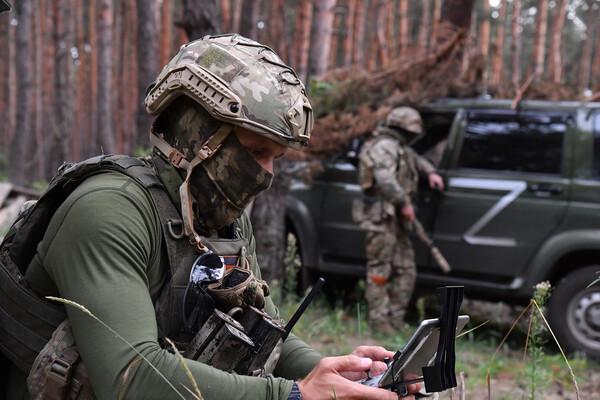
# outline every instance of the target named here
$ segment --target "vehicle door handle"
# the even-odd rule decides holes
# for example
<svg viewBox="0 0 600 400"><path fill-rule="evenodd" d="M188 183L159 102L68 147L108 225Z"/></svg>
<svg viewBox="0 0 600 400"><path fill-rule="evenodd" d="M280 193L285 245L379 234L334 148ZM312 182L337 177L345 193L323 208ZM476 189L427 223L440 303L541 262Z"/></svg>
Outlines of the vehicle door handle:
<svg viewBox="0 0 600 400"><path fill-rule="evenodd" d="M528 190L536 194L545 195L556 195L561 194L564 190L564 186L559 184L543 183L533 183L528 186Z"/></svg>

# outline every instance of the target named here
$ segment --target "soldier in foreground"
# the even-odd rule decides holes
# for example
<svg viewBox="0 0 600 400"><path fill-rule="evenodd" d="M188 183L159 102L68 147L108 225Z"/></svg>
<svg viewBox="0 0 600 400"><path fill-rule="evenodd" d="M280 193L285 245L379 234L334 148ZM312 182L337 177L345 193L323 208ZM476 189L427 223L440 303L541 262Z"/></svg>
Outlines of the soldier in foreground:
<svg viewBox="0 0 600 400"><path fill-rule="evenodd" d="M444 183L431 164L412 150L407 144L424 132L421 117L417 111L408 107L400 107L392 110L362 146L359 156L359 181L365 196L355 204L355 220L366 232L367 282L366 296L369 307L369 321L384 331L390 332L404 326L405 313L414 289L416 278L416 270L412 245L409 236L411 225L415 218L413 203L416 197L419 176L427 178L431 188L444 189Z"/></svg>
<svg viewBox="0 0 600 400"><path fill-rule="evenodd" d="M257 338L244 335L246 314L277 332L279 316L256 262L254 234L244 209L257 194L268 188L273 177L273 161L291 148L297 149L308 143L313 123L311 106L295 73L271 49L234 34L197 40L183 47L163 70L147 92L146 109L156 117L151 134L153 153L143 160L122 156L100 156L75 165L63 166L44 197L21 217L0 247L1 271L9 271L27 294L9 305L0 301L0 307L23 307L8 323L23 329L0 335L0 349L11 362L5 398L13 400L31 397L59 399L153 399L194 398L184 387L193 386L179 360L162 338L170 338L188 354L198 354L201 361L186 361L204 399L363 399L397 399L395 393L354 383L368 372L380 373L386 368L382 360L394 354L376 346L360 346L350 356L324 357L291 334L258 365L255 357L245 357ZM32 298L32 292L39 296L57 296L82 304L128 341L139 354L86 314L73 307L66 307L67 323L61 323L36 359L28 363L40 340L47 337L45 324L63 312ZM198 330L209 320L221 326L231 341L198 340ZM208 352L203 343L221 347L224 352ZM150 363L172 384L167 385ZM46 315L35 315L37 309L47 309ZM45 232L39 239L34 232ZM232 319L242 314L240 322Z"/></svg>

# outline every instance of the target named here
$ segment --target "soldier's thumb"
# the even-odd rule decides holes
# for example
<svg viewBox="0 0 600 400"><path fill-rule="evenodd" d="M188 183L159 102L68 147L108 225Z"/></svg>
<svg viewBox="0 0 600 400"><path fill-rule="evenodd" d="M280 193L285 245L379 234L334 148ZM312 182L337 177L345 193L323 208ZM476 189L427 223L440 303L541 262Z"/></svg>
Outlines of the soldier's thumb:
<svg viewBox="0 0 600 400"><path fill-rule="evenodd" d="M363 372L370 369L373 363L372 359L360 357L353 355L347 355L345 356L331 357L327 359L327 367L336 371L343 372L343 371L354 372Z"/></svg>

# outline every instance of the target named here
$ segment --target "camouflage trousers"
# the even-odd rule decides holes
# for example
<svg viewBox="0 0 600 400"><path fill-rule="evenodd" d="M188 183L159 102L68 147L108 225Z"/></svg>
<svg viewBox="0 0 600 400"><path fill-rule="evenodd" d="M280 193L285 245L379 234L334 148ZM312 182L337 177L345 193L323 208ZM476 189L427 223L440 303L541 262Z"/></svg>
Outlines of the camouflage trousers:
<svg viewBox="0 0 600 400"><path fill-rule="evenodd" d="M416 278L416 270L413 247L407 232L396 223L390 222L384 224L376 231L368 231L366 238L367 274L366 296L369 307L369 321L376 324L387 322L398 328L403 325L406 311L414 289Z"/></svg>

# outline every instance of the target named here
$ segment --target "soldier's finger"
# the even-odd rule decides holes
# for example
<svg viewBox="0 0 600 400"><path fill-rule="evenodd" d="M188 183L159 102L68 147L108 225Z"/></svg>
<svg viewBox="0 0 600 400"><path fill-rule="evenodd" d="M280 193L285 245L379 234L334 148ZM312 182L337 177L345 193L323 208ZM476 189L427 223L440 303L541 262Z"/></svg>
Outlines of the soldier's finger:
<svg viewBox="0 0 600 400"><path fill-rule="evenodd" d="M362 357L367 357L373 360L381 361L387 357L391 358L394 354L394 352L388 350L380 346L359 346L354 350L352 354Z"/></svg>
<svg viewBox="0 0 600 400"><path fill-rule="evenodd" d="M321 366L328 369L342 372L343 371L347 371L360 372L368 370L372 367L373 362L370 358L366 358L353 355L345 355L347 356L329 357L325 358L320 361Z"/></svg>

